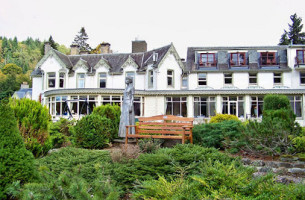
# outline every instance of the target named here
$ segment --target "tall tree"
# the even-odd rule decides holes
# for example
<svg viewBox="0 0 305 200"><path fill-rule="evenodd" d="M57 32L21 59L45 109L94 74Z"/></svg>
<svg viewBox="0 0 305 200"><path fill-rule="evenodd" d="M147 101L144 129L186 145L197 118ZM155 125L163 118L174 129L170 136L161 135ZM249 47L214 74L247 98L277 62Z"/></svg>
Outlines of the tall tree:
<svg viewBox="0 0 305 200"><path fill-rule="evenodd" d="M48 41L50 44L50 45L52 48L57 50L58 49L57 45L53 39L51 35L50 36Z"/></svg>
<svg viewBox="0 0 305 200"><path fill-rule="evenodd" d="M302 32L303 25L302 22L302 18L297 16L296 12L295 14L291 15L290 18L292 22L292 24L288 24L289 27L289 31L284 30L284 32L281 37L279 45L286 45L291 43L294 44L305 44L305 32Z"/></svg>
<svg viewBox="0 0 305 200"><path fill-rule="evenodd" d="M91 48L87 42L86 42L89 38L86 32L84 27L82 27L80 31L76 36L73 42L75 44L79 45L81 51L90 51L91 49Z"/></svg>

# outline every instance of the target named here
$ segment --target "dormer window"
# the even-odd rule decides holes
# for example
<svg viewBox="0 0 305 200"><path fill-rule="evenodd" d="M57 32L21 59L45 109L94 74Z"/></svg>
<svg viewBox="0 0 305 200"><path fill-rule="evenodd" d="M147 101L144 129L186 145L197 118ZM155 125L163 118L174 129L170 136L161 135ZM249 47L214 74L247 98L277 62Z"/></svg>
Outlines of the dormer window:
<svg viewBox="0 0 305 200"><path fill-rule="evenodd" d="M54 73L48 73L48 88L55 88L55 84L56 80L55 82L56 78L56 74Z"/></svg>
<svg viewBox="0 0 305 200"><path fill-rule="evenodd" d="M153 70L149 70L148 73L148 88L153 88L153 83L154 85L153 80L154 82L153 74L154 76Z"/></svg>
<svg viewBox="0 0 305 200"><path fill-rule="evenodd" d="M99 88L106 88L106 73L100 73L99 76Z"/></svg>
<svg viewBox="0 0 305 200"><path fill-rule="evenodd" d="M83 73L81 73L77 75L77 88L85 88L85 74Z"/></svg>
<svg viewBox="0 0 305 200"><path fill-rule="evenodd" d="M230 65L233 66L241 66L246 65L246 56L245 52L237 52L235 53L231 53L230 56Z"/></svg>
<svg viewBox="0 0 305 200"><path fill-rule="evenodd" d="M297 64L305 64L305 50L297 50L296 53L297 55L296 60Z"/></svg>
<svg viewBox="0 0 305 200"><path fill-rule="evenodd" d="M199 64L202 66L210 67L212 66L216 66L216 57L215 53L201 53L200 56L199 60Z"/></svg>
<svg viewBox="0 0 305 200"><path fill-rule="evenodd" d="M260 64L263 65L274 65L278 64L276 62L276 56L275 52L261 52L260 55Z"/></svg>
<svg viewBox="0 0 305 200"><path fill-rule="evenodd" d="M59 76L59 88L64 88L65 86L65 73L60 73Z"/></svg>

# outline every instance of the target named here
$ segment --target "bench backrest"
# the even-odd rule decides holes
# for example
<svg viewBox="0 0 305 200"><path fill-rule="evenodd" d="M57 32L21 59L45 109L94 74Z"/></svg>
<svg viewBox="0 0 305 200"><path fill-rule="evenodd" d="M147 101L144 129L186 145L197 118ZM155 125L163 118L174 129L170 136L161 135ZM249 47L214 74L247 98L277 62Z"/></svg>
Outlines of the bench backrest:
<svg viewBox="0 0 305 200"><path fill-rule="evenodd" d="M181 135L184 129L183 126L191 126L192 128L193 124L194 118L189 118L170 115L158 115L160 116L146 117L140 117L139 120L139 125L137 128L137 133L140 134L166 134ZM190 129L186 129L185 134L190 134L191 130Z"/></svg>

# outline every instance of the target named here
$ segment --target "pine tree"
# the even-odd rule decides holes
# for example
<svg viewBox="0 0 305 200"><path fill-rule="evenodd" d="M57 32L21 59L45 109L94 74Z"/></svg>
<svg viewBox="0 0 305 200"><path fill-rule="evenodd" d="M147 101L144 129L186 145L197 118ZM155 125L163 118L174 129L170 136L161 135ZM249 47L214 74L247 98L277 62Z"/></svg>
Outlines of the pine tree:
<svg viewBox="0 0 305 200"><path fill-rule="evenodd" d="M50 36L48 41L50 45L53 49L58 50L57 44L55 42L52 37L53 36Z"/></svg>
<svg viewBox="0 0 305 200"><path fill-rule="evenodd" d="M84 27L82 27L80 31L76 36L73 42L73 44L75 44L79 45L81 51L90 51L91 49L91 48L87 42L86 42L89 38L86 32Z"/></svg>
<svg viewBox="0 0 305 200"><path fill-rule="evenodd" d="M288 33L285 29L281 37L279 45L287 45L291 43L294 44L305 44L305 32L302 32L303 25L302 22L302 18L297 16L296 12L295 14L291 15L290 18L292 22L292 24L288 24L289 28L289 32Z"/></svg>
<svg viewBox="0 0 305 200"><path fill-rule="evenodd" d="M21 136L18 130L16 120L13 111L8 104L2 101L0 104L0 199L4 199L8 198L6 195L7 191L6 190L9 185L15 181L20 181L21 183L25 183L32 179L34 175L34 158L31 152L26 149Z"/></svg>

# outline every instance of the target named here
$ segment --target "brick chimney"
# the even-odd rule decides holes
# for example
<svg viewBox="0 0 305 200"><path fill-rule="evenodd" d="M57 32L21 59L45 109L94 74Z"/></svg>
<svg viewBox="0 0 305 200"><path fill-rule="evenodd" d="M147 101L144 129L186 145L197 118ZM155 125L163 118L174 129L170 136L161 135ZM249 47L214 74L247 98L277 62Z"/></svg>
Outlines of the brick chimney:
<svg viewBox="0 0 305 200"><path fill-rule="evenodd" d="M49 42L45 42L44 45L44 55L46 55L52 47L51 46Z"/></svg>
<svg viewBox="0 0 305 200"><path fill-rule="evenodd" d="M111 47L110 43L104 42L99 45L101 46L100 49L101 53L104 54L112 53L112 50L110 50L110 45Z"/></svg>
<svg viewBox="0 0 305 200"><path fill-rule="evenodd" d="M80 51L79 46L78 44L73 44L69 47L71 48L70 55L79 55Z"/></svg>
<svg viewBox="0 0 305 200"><path fill-rule="evenodd" d="M134 40L136 41L132 41L132 53L136 53L145 52L147 51L147 44L145 40Z"/></svg>

